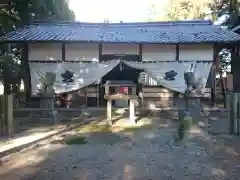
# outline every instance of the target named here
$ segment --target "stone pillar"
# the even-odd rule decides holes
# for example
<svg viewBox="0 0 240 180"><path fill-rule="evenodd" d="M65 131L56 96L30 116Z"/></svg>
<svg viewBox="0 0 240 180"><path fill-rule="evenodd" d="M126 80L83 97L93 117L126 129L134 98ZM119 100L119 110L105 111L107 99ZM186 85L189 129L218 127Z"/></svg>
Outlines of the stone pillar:
<svg viewBox="0 0 240 180"><path fill-rule="evenodd" d="M130 105L129 110L130 108L129 112L130 114L129 115L130 121L134 122L135 124L135 100L131 99L130 100Z"/></svg>
<svg viewBox="0 0 240 180"><path fill-rule="evenodd" d="M39 94L40 98L40 108L44 109L41 113L42 116L48 116L53 117L55 122L56 122L56 116L55 118L56 114L54 108L54 94L49 92L50 93L46 92L45 93L41 93ZM48 109L50 110L47 110Z"/></svg>
<svg viewBox="0 0 240 180"><path fill-rule="evenodd" d="M107 103L107 119L108 121L112 121L112 100L109 100L108 98Z"/></svg>
<svg viewBox="0 0 240 180"><path fill-rule="evenodd" d="M13 95L3 95L2 104L2 134L5 135L11 136L14 132L13 114Z"/></svg>

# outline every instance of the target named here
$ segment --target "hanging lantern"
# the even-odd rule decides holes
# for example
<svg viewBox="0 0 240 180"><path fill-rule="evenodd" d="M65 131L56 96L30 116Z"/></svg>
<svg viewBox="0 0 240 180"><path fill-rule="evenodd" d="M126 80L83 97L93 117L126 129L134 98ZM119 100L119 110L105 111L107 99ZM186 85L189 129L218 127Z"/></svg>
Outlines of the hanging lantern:
<svg viewBox="0 0 240 180"><path fill-rule="evenodd" d="M147 80L148 76L146 72L142 72L139 74L138 81L139 83L143 84L147 84Z"/></svg>

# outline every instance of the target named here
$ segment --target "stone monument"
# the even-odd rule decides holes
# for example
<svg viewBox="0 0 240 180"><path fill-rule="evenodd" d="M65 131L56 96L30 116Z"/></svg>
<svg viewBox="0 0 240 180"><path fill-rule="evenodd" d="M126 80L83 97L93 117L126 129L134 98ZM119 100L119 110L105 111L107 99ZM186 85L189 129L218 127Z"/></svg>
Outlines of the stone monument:
<svg viewBox="0 0 240 180"><path fill-rule="evenodd" d="M56 114L57 114L54 109L54 98L55 98L53 86L56 80L56 74L51 72L46 72L45 77L43 77L40 79L41 85L41 89L40 89L38 94L40 98L40 108L44 109L42 113L43 116L49 115L48 111L49 112L50 111L51 118L52 117L53 117L55 122L57 121L56 118ZM49 110L49 111L47 110L48 108Z"/></svg>
<svg viewBox="0 0 240 180"><path fill-rule="evenodd" d="M185 110L180 109L178 112L179 116L179 121L180 123L178 131L179 137L181 140L186 138L192 122L198 123L204 121L204 126L208 127L207 126L207 122L205 122L204 117L204 111L200 98L204 95L206 80L205 78L200 78L196 79L194 71L193 64L191 68L191 69L187 71L184 72L184 78L186 86L185 92L184 94L185 106Z"/></svg>

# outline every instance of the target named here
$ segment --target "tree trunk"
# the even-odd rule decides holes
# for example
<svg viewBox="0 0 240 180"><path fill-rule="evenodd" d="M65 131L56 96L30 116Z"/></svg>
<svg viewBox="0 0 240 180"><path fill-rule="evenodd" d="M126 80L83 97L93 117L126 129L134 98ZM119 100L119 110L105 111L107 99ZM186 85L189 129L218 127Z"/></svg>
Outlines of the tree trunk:
<svg viewBox="0 0 240 180"><path fill-rule="evenodd" d="M4 86L4 94L10 94L12 93L11 88L10 81L12 81L8 78L10 77L9 74L10 73L9 68L8 62L4 62L3 67L3 80L4 84L3 82Z"/></svg>
<svg viewBox="0 0 240 180"><path fill-rule="evenodd" d="M11 73L10 70L8 62L9 59L7 58L5 62L3 64L3 72L4 90L3 101L2 106L3 104L2 119L2 134L5 135L11 136L13 133L13 104L12 91L10 83L10 78L9 74Z"/></svg>

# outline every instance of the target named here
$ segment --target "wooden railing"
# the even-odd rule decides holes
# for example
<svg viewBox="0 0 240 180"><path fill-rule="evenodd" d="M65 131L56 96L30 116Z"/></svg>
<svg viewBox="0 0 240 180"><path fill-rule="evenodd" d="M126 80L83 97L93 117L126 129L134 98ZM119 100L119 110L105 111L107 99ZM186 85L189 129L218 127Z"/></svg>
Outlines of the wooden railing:
<svg viewBox="0 0 240 180"><path fill-rule="evenodd" d="M173 103L174 96L174 92L170 90L160 86L155 87L153 86L146 86L142 88L143 100L145 104L149 102L153 103L157 106L159 106L164 102L168 102L166 101ZM89 106L95 106L95 104L99 103L99 99L100 95L99 88L97 85L92 85L94 86L89 86L81 89L77 91L69 93L70 97L71 95L70 101L75 101L73 107L77 106L86 105L92 104ZM13 107L16 108L21 108L25 107L26 102L25 93L19 93L17 97L16 101L18 101L18 105ZM210 98L211 96L211 88L206 88L206 90L204 94L204 97ZM16 105L16 103L13 104Z"/></svg>
<svg viewBox="0 0 240 180"><path fill-rule="evenodd" d="M162 107L171 107L173 103L173 99L174 95L172 91L167 89L163 87L143 87L142 89L142 93L143 97L142 102L144 108Z"/></svg>
<svg viewBox="0 0 240 180"><path fill-rule="evenodd" d="M143 98L155 98L159 100L167 100L172 98L173 96L173 92L165 88L161 87L143 87L142 91L143 95Z"/></svg>

